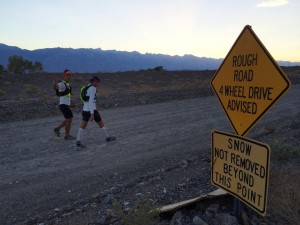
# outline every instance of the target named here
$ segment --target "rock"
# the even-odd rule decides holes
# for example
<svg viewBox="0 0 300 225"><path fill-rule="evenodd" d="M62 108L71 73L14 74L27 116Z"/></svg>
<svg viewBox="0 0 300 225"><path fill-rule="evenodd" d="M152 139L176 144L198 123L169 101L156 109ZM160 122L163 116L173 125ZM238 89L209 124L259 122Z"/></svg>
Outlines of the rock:
<svg viewBox="0 0 300 225"><path fill-rule="evenodd" d="M102 203L105 204L112 204L112 203L115 199L114 195L113 194L109 194L103 199Z"/></svg>
<svg viewBox="0 0 300 225"><path fill-rule="evenodd" d="M244 210L242 208L241 213L241 220L243 225L249 225L249 220L248 216Z"/></svg>
<svg viewBox="0 0 300 225"><path fill-rule="evenodd" d="M130 204L130 202L126 201L122 204L125 206L131 205Z"/></svg>
<svg viewBox="0 0 300 225"><path fill-rule="evenodd" d="M205 221L200 218L202 217L196 216L193 218L193 225L208 225Z"/></svg>
<svg viewBox="0 0 300 225"><path fill-rule="evenodd" d="M217 214L220 207L220 205L218 204L211 204L206 210L206 211L215 213L216 214Z"/></svg>
<svg viewBox="0 0 300 225"><path fill-rule="evenodd" d="M183 215L181 211L177 211L173 216L171 220L170 225L181 225L181 221L183 217Z"/></svg>
<svg viewBox="0 0 300 225"><path fill-rule="evenodd" d="M180 163L180 165L184 167L188 166L189 162L188 164L188 161L184 160L181 160Z"/></svg>
<svg viewBox="0 0 300 225"><path fill-rule="evenodd" d="M221 214L217 214L216 217L220 222L220 224L218 225L239 225L237 218L227 213L219 213Z"/></svg>

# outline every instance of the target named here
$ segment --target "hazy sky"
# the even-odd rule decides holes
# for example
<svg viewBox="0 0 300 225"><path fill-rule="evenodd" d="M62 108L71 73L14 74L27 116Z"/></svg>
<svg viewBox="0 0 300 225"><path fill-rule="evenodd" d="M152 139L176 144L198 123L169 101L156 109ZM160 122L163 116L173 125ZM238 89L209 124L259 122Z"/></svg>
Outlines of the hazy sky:
<svg viewBox="0 0 300 225"><path fill-rule="evenodd" d="M42 48L62 47L81 48L100 48L104 50L113 49L125 51L137 51L143 53L157 53L173 55L179 55L190 54L201 57L224 58L243 29L245 25L249 24L271 54L275 60L300 61L300 0L0 0L1 5L0 22L0 43L31 50Z"/></svg>

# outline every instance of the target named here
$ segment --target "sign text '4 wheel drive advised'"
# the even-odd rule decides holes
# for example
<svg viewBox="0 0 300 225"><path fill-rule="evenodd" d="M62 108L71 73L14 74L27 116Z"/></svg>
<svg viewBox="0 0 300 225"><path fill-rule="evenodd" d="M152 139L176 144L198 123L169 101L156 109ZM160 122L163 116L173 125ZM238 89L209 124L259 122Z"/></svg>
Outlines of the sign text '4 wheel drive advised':
<svg viewBox="0 0 300 225"><path fill-rule="evenodd" d="M243 30L232 47L219 69L214 76L211 82L211 85L228 117L232 126L237 134L244 136L281 97L287 90L291 83L272 57L248 24Z"/></svg>

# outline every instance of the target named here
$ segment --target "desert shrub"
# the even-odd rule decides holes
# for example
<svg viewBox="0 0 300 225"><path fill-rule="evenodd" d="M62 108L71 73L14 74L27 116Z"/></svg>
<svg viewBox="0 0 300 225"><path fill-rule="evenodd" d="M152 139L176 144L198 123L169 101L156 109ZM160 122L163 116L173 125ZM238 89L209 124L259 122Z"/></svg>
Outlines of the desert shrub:
<svg viewBox="0 0 300 225"><path fill-rule="evenodd" d="M123 82L121 85L123 89L124 87L125 91L127 89L131 89L133 85L131 82Z"/></svg>
<svg viewBox="0 0 300 225"><path fill-rule="evenodd" d="M114 90L115 92L115 89L109 86L103 86L105 87L98 88L97 91L98 92L100 97L105 97L110 95L113 94Z"/></svg>
<svg viewBox="0 0 300 225"><path fill-rule="evenodd" d="M272 188L270 188L269 197L269 209L271 214L279 220L277 224L294 225L299 224L300 218L300 178L299 180L300 174L300 170L295 165L289 166L286 164L284 167L275 169L272 170L271 177L270 181Z"/></svg>
<svg viewBox="0 0 300 225"><path fill-rule="evenodd" d="M149 200L144 200L146 201L141 201L136 203L132 208L128 208L124 209L123 208L121 204L116 202L113 203L113 208L115 212L117 217L122 221L122 224L127 225L152 225L157 224L158 220L158 216L159 216L157 211L153 210L155 208Z"/></svg>
<svg viewBox="0 0 300 225"><path fill-rule="evenodd" d="M164 71L164 70L163 66L156 66L156 67L152 69L155 71Z"/></svg>
<svg viewBox="0 0 300 225"><path fill-rule="evenodd" d="M272 159L280 161L283 161L288 160L292 158L296 158L300 157L300 147L298 146L293 146L287 142L283 142L282 140L275 140L271 146L271 155Z"/></svg>
<svg viewBox="0 0 300 225"><path fill-rule="evenodd" d="M18 74L26 72L32 73L33 72L41 72L43 71L43 67L41 63L39 62L34 62L34 63L28 60L24 60L22 56L14 55L8 58L9 63L8 66L8 71L14 73Z"/></svg>
<svg viewBox="0 0 300 225"><path fill-rule="evenodd" d="M42 88L39 86L29 84L25 84L24 87L24 91L28 96L28 97L32 96L40 98L45 96L45 94Z"/></svg>
<svg viewBox="0 0 300 225"><path fill-rule="evenodd" d="M153 86L145 84L146 85L140 85L140 87L135 91L138 93L149 93L157 91L157 89Z"/></svg>

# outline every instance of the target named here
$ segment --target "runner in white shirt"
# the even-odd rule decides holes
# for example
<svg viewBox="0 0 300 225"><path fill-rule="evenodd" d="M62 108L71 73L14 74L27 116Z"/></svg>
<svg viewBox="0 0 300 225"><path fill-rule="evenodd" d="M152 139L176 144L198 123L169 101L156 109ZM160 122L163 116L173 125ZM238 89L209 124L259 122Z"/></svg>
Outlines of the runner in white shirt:
<svg viewBox="0 0 300 225"><path fill-rule="evenodd" d="M99 77L93 76L90 81L90 83L86 91L86 95L88 99L87 101L84 101L83 109L82 114L82 119L80 127L78 130L76 147L77 146L78 147L85 148L86 146L81 143L82 137L83 137L84 129L87 127L88 121L92 121L95 120L95 121L98 125L103 133L104 133L106 137L106 141L109 142L116 140L116 137L112 136L109 136L103 122L101 117L99 111L96 106L97 91L96 88L99 84L101 79L97 78Z"/></svg>
<svg viewBox="0 0 300 225"><path fill-rule="evenodd" d="M71 101L72 90L71 86L69 82L71 77L71 73L67 68L64 72L64 80L59 82L55 78L53 81L53 88L57 91L59 98L59 107L64 116L65 120L57 127L54 130L55 134L60 137L60 129L64 127L65 127L65 140L75 139L74 137L70 135L71 124L72 122L73 114L70 108L72 106L73 108L74 104Z"/></svg>

